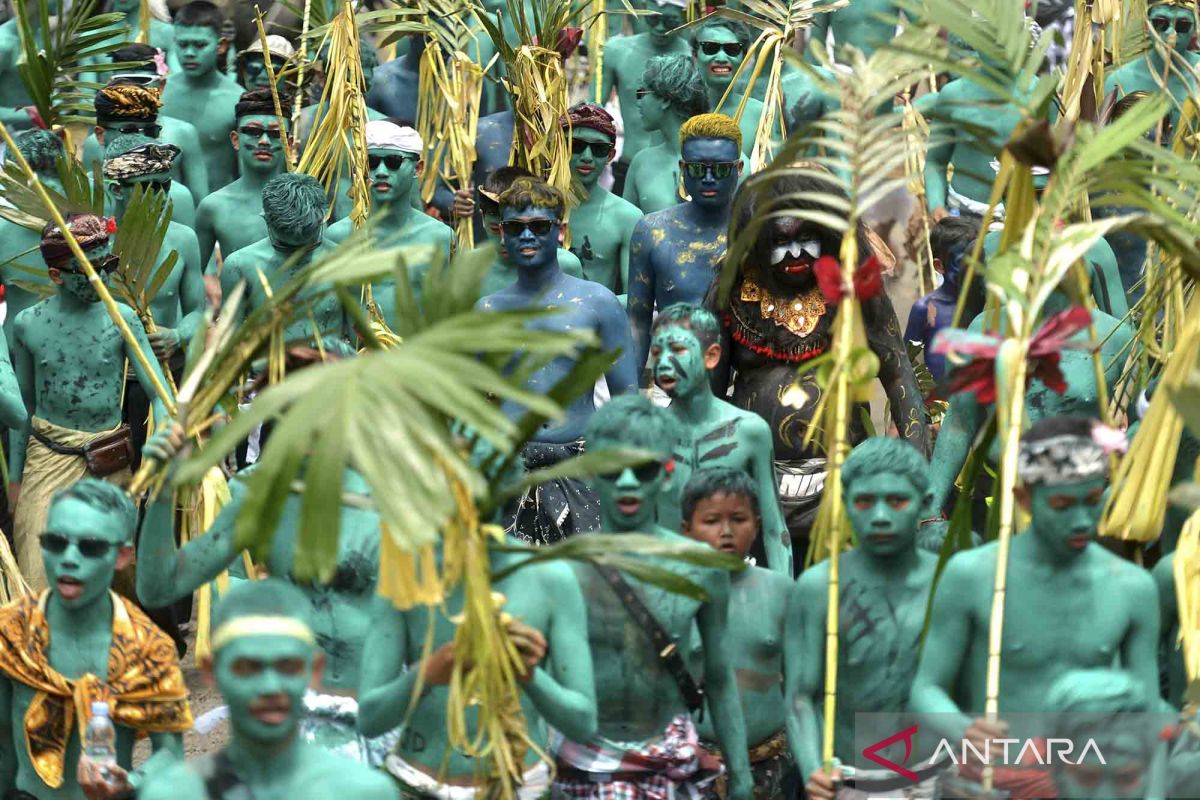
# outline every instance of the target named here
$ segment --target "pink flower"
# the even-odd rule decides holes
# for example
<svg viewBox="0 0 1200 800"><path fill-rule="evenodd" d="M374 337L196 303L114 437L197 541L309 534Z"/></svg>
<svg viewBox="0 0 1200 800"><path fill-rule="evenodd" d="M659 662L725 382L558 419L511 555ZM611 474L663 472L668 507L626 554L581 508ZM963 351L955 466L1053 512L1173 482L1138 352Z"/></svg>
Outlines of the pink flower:
<svg viewBox="0 0 1200 800"><path fill-rule="evenodd" d="M167 64L164 52L162 49L156 49L155 55L153 60L156 68L156 72L159 77L165 77L169 72L169 68Z"/></svg>
<svg viewBox="0 0 1200 800"><path fill-rule="evenodd" d="M1120 453L1124 454L1128 448L1128 441L1125 431L1097 423L1092 427L1091 434L1093 442L1100 447L1107 454Z"/></svg>

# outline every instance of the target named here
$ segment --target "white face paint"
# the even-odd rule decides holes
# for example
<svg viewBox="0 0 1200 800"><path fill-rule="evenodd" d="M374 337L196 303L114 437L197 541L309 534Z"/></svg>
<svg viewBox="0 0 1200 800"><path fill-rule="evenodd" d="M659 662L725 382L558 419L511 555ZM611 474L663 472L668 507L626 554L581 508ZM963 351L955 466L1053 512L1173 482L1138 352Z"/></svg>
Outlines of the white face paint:
<svg viewBox="0 0 1200 800"><path fill-rule="evenodd" d="M806 254L813 262L821 256L821 242L817 239L802 239L794 240L783 245L772 247L770 256L772 265L777 265L789 261L796 261Z"/></svg>

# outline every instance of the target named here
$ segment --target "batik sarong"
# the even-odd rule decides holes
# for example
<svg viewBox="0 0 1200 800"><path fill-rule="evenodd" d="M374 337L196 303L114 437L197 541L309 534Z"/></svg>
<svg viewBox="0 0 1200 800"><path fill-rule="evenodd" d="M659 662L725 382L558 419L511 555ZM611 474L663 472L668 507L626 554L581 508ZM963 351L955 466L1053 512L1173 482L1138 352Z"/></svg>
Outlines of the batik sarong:
<svg viewBox="0 0 1200 800"><path fill-rule="evenodd" d="M599 500L593 488L584 481L576 479L555 479L529 489L505 511L508 524L505 531L533 545L552 544L574 535L596 531L600 528ZM526 472L548 468L585 451L584 441L579 440L569 443L530 442L521 451Z"/></svg>
<svg viewBox="0 0 1200 800"><path fill-rule="evenodd" d="M794 763L785 732L781 731L773 737L751 749L748 754L753 785L753 795L756 800L779 800L785 797L785 780L790 772L794 770ZM727 796L727 774L723 774L709 786L705 794L706 800L724 800ZM719 744L705 742L701 744L710 755L722 761Z"/></svg>

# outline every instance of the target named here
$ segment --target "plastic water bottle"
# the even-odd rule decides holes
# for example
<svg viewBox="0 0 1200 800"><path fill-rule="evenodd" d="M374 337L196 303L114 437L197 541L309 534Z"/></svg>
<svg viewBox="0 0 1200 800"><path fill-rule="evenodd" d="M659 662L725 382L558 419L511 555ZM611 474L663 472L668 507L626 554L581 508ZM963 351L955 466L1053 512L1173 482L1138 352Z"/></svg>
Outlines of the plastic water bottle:
<svg viewBox="0 0 1200 800"><path fill-rule="evenodd" d="M85 730L83 746L86 757L100 767L102 776L106 782L111 779L112 772L109 768L116 765L115 730L109 715L108 705L103 702L92 702L91 707L91 719Z"/></svg>

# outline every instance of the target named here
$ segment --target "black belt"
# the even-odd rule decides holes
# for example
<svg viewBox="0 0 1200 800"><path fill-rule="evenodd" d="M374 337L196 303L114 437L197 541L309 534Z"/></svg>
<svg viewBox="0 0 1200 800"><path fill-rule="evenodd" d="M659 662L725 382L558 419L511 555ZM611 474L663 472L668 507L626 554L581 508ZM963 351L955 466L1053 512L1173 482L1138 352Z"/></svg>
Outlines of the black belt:
<svg viewBox="0 0 1200 800"><path fill-rule="evenodd" d="M39 431L31 423L30 433L37 441L56 454L81 457L85 456L85 447L69 447L53 441Z"/></svg>
<svg viewBox="0 0 1200 800"><path fill-rule="evenodd" d="M915 780L899 774L884 778L870 778L860 779L851 777L843 780L841 785L864 792L882 792L906 788L935 776L954 762L944 760L912 771L916 776Z"/></svg>

